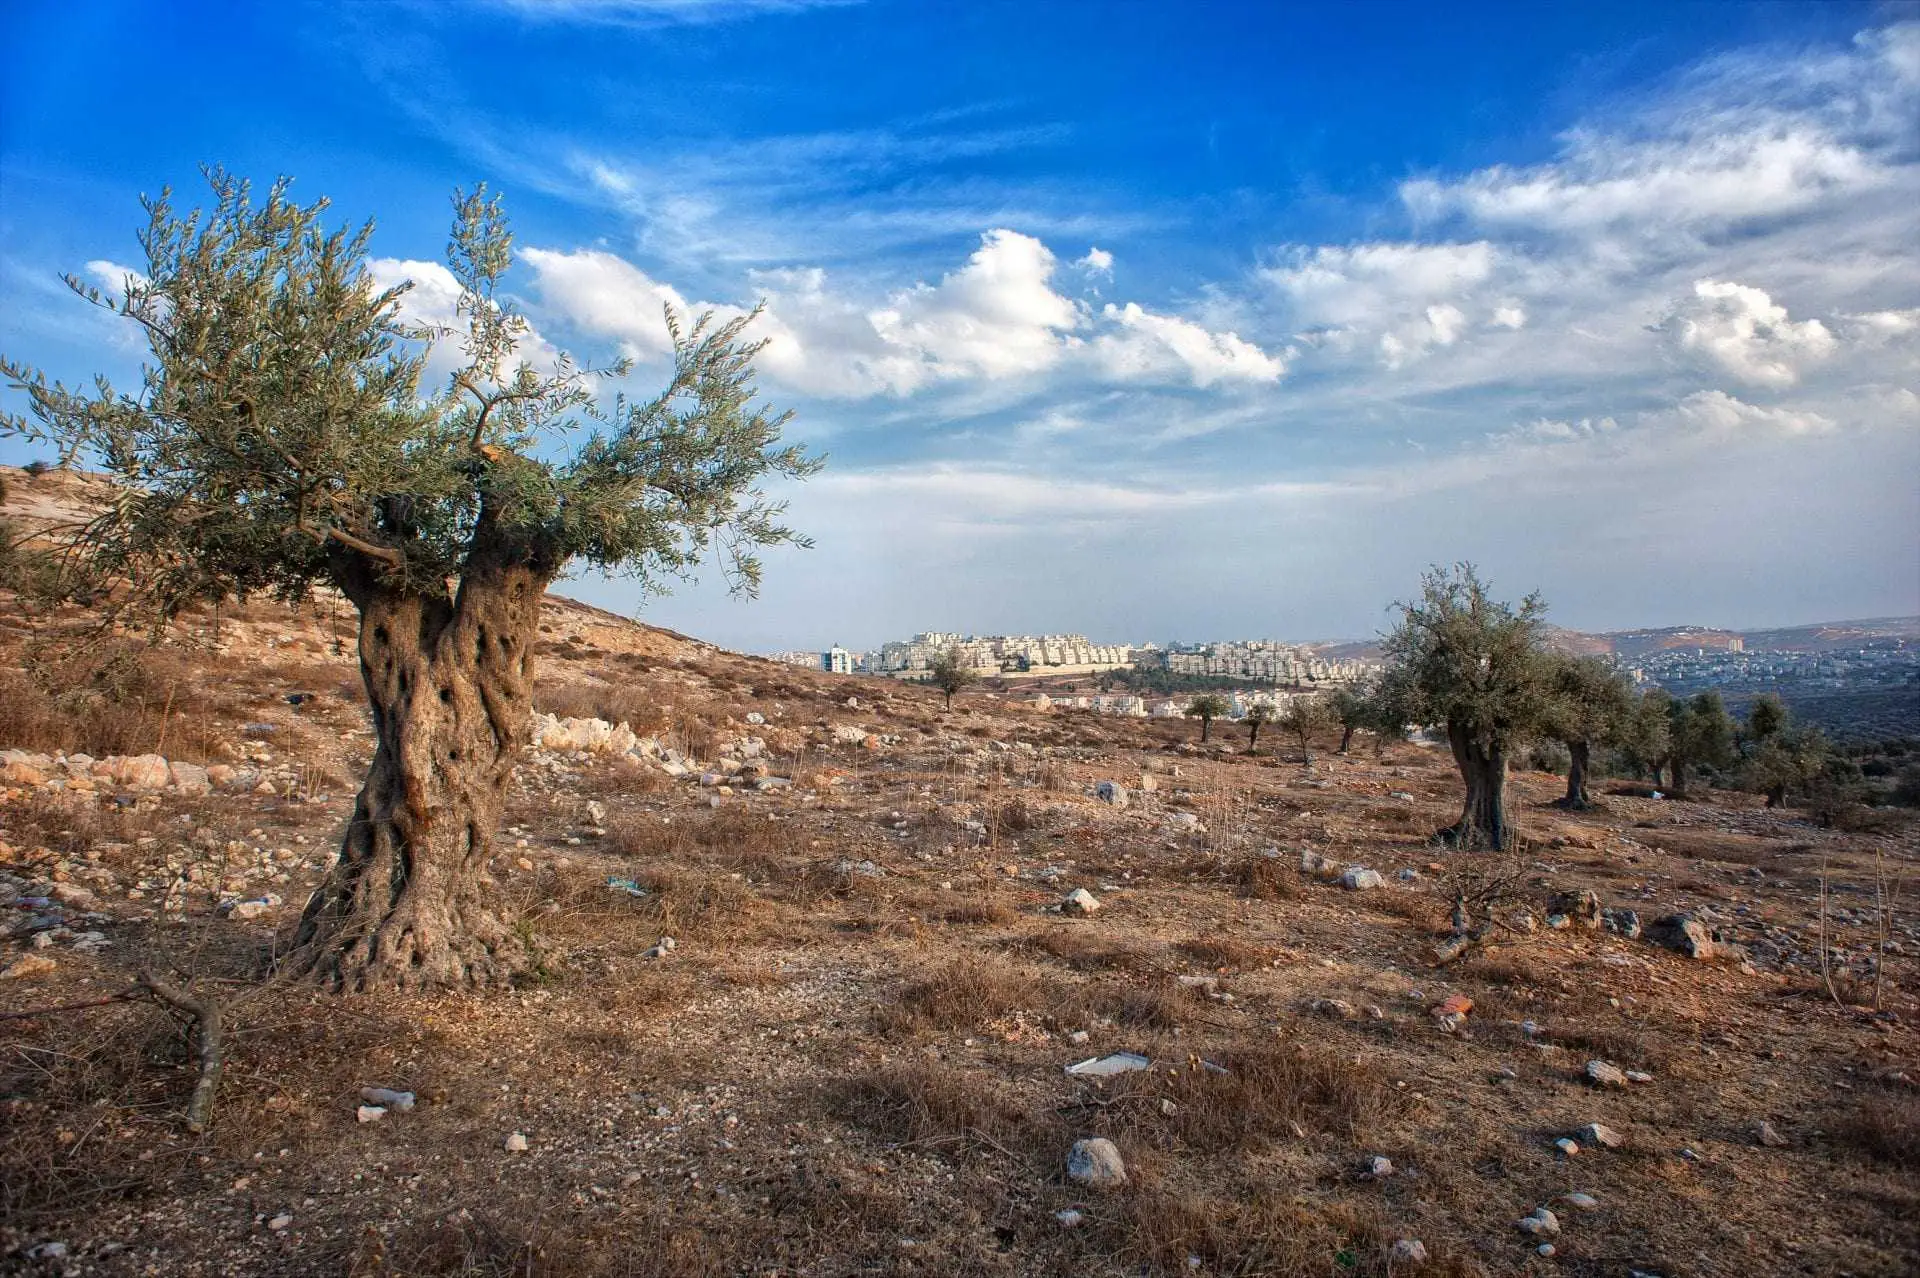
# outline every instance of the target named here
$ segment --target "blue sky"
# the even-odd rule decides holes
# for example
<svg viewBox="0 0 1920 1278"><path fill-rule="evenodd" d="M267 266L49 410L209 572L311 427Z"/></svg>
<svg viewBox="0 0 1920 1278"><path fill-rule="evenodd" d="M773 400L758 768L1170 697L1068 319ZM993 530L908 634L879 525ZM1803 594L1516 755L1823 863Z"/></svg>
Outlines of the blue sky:
<svg viewBox="0 0 1920 1278"><path fill-rule="evenodd" d="M726 309L767 301L763 386L831 465L789 496L815 550L772 555L759 601L730 601L714 580L644 604L646 618L739 648L863 644L921 629L1085 631L1103 639L1366 636L1429 563L1472 558L1505 590L1543 589L1561 623L1590 629L1689 622L1746 625L1920 611L1920 4L1370 5L619 0L213 5L23 0L10 7L11 57L0 87L0 349L69 378L137 369L138 345L63 292L61 270L109 281L137 262L138 196L170 183L191 203L203 161L333 198L343 218L377 217L376 273L417 281L410 303L425 317L448 304L437 265L453 187L484 179L504 193L522 249L512 286L537 328L526 354L634 355L640 386L661 368L661 301ZM637 603L620 582L577 581L573 592L627 612Z"/></svg>

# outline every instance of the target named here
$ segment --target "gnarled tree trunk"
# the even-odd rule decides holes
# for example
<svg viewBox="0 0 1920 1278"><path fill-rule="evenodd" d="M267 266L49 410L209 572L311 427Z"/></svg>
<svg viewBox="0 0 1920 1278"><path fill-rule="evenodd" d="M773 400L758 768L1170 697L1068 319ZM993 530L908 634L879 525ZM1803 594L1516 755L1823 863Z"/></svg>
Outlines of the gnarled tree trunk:
<svg viewBox="0 0 1920 1278"><path fill-rule="evenodd" d="M349 593L361 612L359 652L378 745L336 864L303 911L289 965L293 971L344 989L497 985L526 965L530 956L485 898L482 881L514 766L531 733L532 649L547 579L522 567L469 568L453 601L373 586Z"/></svg>
<svg viewBox="0 0 1920 1278"><path fill-rule="evenodd" d="M1585 740L1567 741L1570 759L1567 780L1567 791L1559 806L1571 810L1586 810L1592 806L1586 786L1590 757L1590 743Z"/></svg>
<svg viewBox="0 0 1920 1278"><path fill-rule="evenodd" d="M1351 741L1355 731L1355 724L1343 724L1341 741L1337 753L1344 756L1349 752Z"/></svg>
<svg viewBox="0 0 1920 1278"><path fill-rule="evenodd" d="M1434 840L1463 849L1505 849L1511 838L1504 801L1507 761L1504 743L1472 733L1461 723L1448 723L1448 738L1465 786L1465 797L1460 821L1435 833Z"/></svg>

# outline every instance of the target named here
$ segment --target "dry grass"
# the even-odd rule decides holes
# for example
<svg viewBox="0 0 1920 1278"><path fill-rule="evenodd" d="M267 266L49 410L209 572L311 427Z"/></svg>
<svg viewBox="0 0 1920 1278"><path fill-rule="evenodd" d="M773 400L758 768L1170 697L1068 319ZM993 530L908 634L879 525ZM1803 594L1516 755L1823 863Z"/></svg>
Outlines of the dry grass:
<svg viewBox="0 0 1920 1278"><path fill-rule="evenodd" d="M1058 1145L1059 1124L1039 1118L1031 1106L1011 1094L984 1073L936 1063L914 1062L889 1064L847 1080L829 1091L829 1108L838 1117L857 1124L889 1140L933 1147L990 1147L1003 1151L1019 1143L1030 1151L1039 1143Z"/></svg>
<svg viewBox="0 0 1920 1278"><path fill-rule="evenodd" d="M1864 1101L1835 1125L1834 1138L1844 1148L1849 1148L1873 1160L1906 1172L1920 1172L1920 1096L1908 1092L1884 1094Z"/></svg>
<svg viewBox="0 0 1920 1278"><path fill-rule="evenodd" d="M1101 1107L1105 1127L1117 1136L1167 1149L1206 1154L1247 1149L1269 1139L1294 1137L1311 1129L1355 1141L1378 1135L1382 1124L1405 1109L1404 1095L1373 1060L1317 1044L1294 1043L1234 1049L1201 1060L1198 1056L1176 1071L1124 1076Z"/></svg>
<svg viewBox="0 0 1920 1278"><path fill-rule="evenodd" d="M1118 970L1123 971L1153 971L1156 966L1141 947L1077 927L1051 929L1019 940L1020 946L1043 954L1076 971Z"/></svg>
<svg viewBox="0 0 1920 1278"><path fill-rule="evenodd" d="M1267 965L1279 952L1276 947L1260 945L1224 936L1193 938L1175 943L1174 949L1204 966L1215 970L1256 968Z"/></svg>
<svg viewBox="0 0 1920 1278"><path fill-rule="evenodd" d="M1236 876L1236 886L1243 896L1260 900L1292 900L1300 894L1301 880L1297 870L1284 864L1277 858L1256 855L1244 859L1239 865Z"/></svg>
<svg viewBox="0 0 1920 1278"><path fill-rule="evenodd" d="M966 956L909 985L879 1014L882 1027L895 1034L923 1029L964 1029L1020 1011L1042 1011L1050 1000L1039 981L1010 965L988 957Z"/></svg>

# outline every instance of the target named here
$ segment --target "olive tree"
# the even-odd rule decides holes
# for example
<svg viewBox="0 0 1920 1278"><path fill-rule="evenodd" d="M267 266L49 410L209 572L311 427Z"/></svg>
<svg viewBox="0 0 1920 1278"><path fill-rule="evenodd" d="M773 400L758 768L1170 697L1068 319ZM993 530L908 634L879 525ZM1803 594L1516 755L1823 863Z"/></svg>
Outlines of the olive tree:
<svg viewBox="0 0 1920 1278"><path fill-rule="evenodd" d="M411 327L400 312L405 287L379 288L365 258L372 228L329 229L326 199L299 205L282 178L257 202L247 182L210 170L211 207L177 216L167 194L146 202L145 267L115 296L67 280L83 297L136 325L150 353L137 392L71 388L11 361L0 366L29 411L5 416L5 428L103 470L121 486L114 501L69 540L70 559L96 581L111 581L127 614L166 620L193 602L266 594L295 602L324 587L339 591L359 612L358 656L377 746L335 864L304 910L288 961L292 971L338 987L484 985L507 979L531 957L486 896L484 871L514 766L531 733L533 648L546 587L571 564L633 576L644 592L687 575L714 552L733 587L751 594L760 582L756 548L804 541L757 485L768 476L805 477L820 463L779 438L788 419L757 400L748 314L725 322L666 315L673 356L663 389L641 400L603 393L629 366L587 371L563 357L541 369L521 356L531 328L499 288L512 262L512 238L497 196L458 193L446 264L459 284L464 333ZM442 387L423 385L430 350L453 346L459 367Z"/></svg>
<svg viewBox="0 0 1920 1278"><path fill-rule="evenodd" d="M1249 744L1248 749L1250 753L1256 748L1258 736L1261 728L1274 719L1274 707L1264 702L1256 702L1248 707L1244 718L1249 730Z"/></svg>
<svg viewBox="0 0 1920 1278"><path fill-rule="evenodd" d="M1344 755L1348 753L1355 732L1367 728L1370 722L1368 699L1369 683L1364 682L1357 686L1340 688L1328 695L1327 703L1341 729L1341 738L1337 753Z"/></svg>
<svg viewBox="0 0 1920 1278"><path fill-rule="evenodd" d="M1566 745L1569 752L1567 791L1558 806L1579 811L1592 806L1586 787L1593 745L1611 745L1621 738L1634 710L1635 702L1630 679L1604 659L1553 653L1544 658L1549 695L1542 732Z"/></svg>
<svg viewBox="0 0 1920 1278"><path fill-rule="evenodd" d="M1537 594L1528 595L1517 608L1493 599L1471 564L1461 564L1449 569L1434 568L1423 577L1421 599L1398 605L1402 617L1383 645L1390 666L1386 676L1409 721L1443 727L1466 790L1458 822L1436 833L1435 839L1464 848L1506 849L1512 838L1504 796L1509 754L1522 741L1540 729L1552 698L1541 641L1545 605Z"/></svg>
<svg viewBox="0 0 1920 1278"><path fill-rule="evenodd" d="M1301 749L1303 767L1310 771L1312 764L1311 750L1314 737L1330 730L1338 723L1338 717L1326 698L1318 696L1296 697L1289 703L1280 720L1280 726L1294 737Z"/></svg>
<svg viewBox="0 0 1920 1278"><path fill-rule="evenodd" d="M946 708L950 709L954 695L977 682L979 675L973 668L964 664L958 648L950 647L936 656L929 668L930 681L944 694Z"/></svg>
<svg viewBox="0 0 1920 1278"><path fill-rule="evenodd" d="M1670 795L1678 800L1688 796L1689 770L1699 766L1724 767L1734 758L1733 723L1718 692L1709 691L1669 702L1668 729L1668 764L1671 776Z"/></svg>
<svg viewBox="0 0 1920 1278"><path fill-rule="evenodd" d="M1230 706L1225 697L1214 693L1207 693L1196 696L1192 699L1185 711L1186 716L1199 718L1202 723L1202 735L1201 740L1204 744L1208 740L1211 722L1215 718L1227 715L1230 711Z"/></svg>

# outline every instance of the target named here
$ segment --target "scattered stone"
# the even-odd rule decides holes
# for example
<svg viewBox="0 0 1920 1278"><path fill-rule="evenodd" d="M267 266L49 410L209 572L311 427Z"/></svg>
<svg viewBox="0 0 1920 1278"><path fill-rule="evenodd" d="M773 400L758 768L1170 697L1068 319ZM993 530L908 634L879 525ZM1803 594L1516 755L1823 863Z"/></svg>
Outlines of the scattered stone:
<svg viewBox="0 0 1920 1278"><path fill-rule="evenodd" d="M642 958L655 959L662 959L677 950L677 942L675 938L670 936L663 936L655 946L651 947L642 953Z"/></svg>
<svg viewBox="0 0 1920 1278"><path fill-rule="evenodd" d="M1075 1045L1083 1045L1090 1040L1090 1035L1088 1031L1084 1030L1076 1030L1071 1032L1067 1035L1069 1042Z"/></svg>
<svg viewBox="0 0 1920 1278"><path fill-rule="evenodd" d="M1394 1173L1395 1169L1391 1160L1383 1156L1374 1156L1369 1160L1368 1171L1369 1178L1376 1180L1384 1180L1391 1177Z"/></svg>
<svg viewBox="0 0 1920 1278"><path fill-rule="evenodd" d="M1637 939L1642 935L1642 923L1636 911L1626 908L1609 908L1602 913L1602 922L1605 929L1630 940Z"/></svg>
<svg viewBox="0 0 1920 1278"><path fill-rule="evenodd" d="M1301 873L1318 875L1329 872L1332 868L1330 862L1320 854L1307 849L1300 852L1299 867Z"/></svg>
<svg viewBox="0 0 1920 1278"><path fill-rule="evenodd" d="M1555 1141L1555 1145L1563 1155L1570 1158L1578 1155L1580 1151L1580 1145L1572 1139L1563 1137Z"/></svg>
<svg viewBox="0 0 1920 1278"><path fill-rule="evenodd" d="M1581 1212L1590 1212L1598 1210L1600 1205L1597 1199L1590 1195L1583 1192L1574 1192L1562 1196L1559 1201Z"/></svg>
<svg viewBox="0 0 1920 1278"><path fill-rule="evenodd" d="M1055 1213L1055 1219L1064 1228L1074 1228L1081 1224L1084 1218L1083 1214L1079 1211L1074 1209L1065 1209Z"/></svg>
<svg viewBox="0 0 1920 1278"><path fill-rule="evenodd" d="M1597 893L1589 889L1576 892L1562 892L1555 895L1548 906L1552 913L1562 915L1591 929L1599 929L1602 919L1602 909Z"/></svg>
<svg viewBox="0 0 1920 1278"><path fill-rule="evenodd" d="M1571 926L1571 921L1565 914L1555 913L1549 913L1545 920L1545 926L1551 930L1563 930Z"/></svg>
<svg viewBox="0 0 1920 1278"><path fill-rule="evenodd" d="M363 1104L357 1107L357 1121L362 1124L383 1120L388 1111L385 1107L369 1104Z"/></svg>
<svg viewBox="0 0 1920 1278"><path fill-rule="evenodd" d="M381 1087L367 1087L362 1089L361 1098L367 1105L380 1106L403 1112L412 1110L415 1106L415 1094L410 1091L402 1091Z"/></svg>
<svg viewBox="0 0 1920 1278"><path fill-rule="evenodd" d="M1399 870L1396 875L1397 879L1402 882L1413 882L1419 880L1420 876L1418 871L1410 867L1406 867Z"/></svg>
<svg viewBox="0 0 1920 1278"><path fill-rule="evenodd" d="M1536 1254L1544 1258L1552 1258L1556 1253L1557 1250L1553 1243L1541 1243L1536 1249Z"/></svg>
<svg viewBox="0 0 1920 1278"><path fill-rule="evenodd" d="M1690 914L1681 913L1663 917L1646 928L1645 935L1650 941L1691 958L1704 961L1716 957L1718 951L1707 924Z"/></svg>
<svg viewBox="0 0 1920 1278"><path fill-rule="evenodd" d="M1102 908L1101 904L1086 888L1078 888L1066 896L1061 905L1063 912L1082 915L1090 915Z"/></svg>
<svg viewBox="0 0 1920 1278"><path fill-rule="evenodd" d="M1437 965L1444 965L1457 959L1473 945L1473 939L1470 935L1462 934L1454 936L1434 948L1434 960Z"/></svg>
<svg viewBox="0 0 1920 1278"><path fill-rule="evenodd" d="M1330 1019L1353 1020L1357 1015L1356 1009L1350 1004L1342 1000L1329 998L1316 999L1312 1006L1315 1012Z"/></svg>
<svg viewBox="0 0 1920 1278"><path fill-rule="evenodd" d="M272 1217L266 1224L269 1229L276 1232L283 1231L292 1225L294 1218L291 1213L283 1211Z"/></svg>
<svg viewBox="0 0 1920 1278"><path fill-rule="evenodd" d="M1383 886L1384 880L1378 872L1364 866L1352 866L1347 869L1340 879L1343 888L1350 890L1369 890Z"/></svg>
<svg viewBox="0 0 1920 1278"><path fill-rule="evenodd" d="M1549 1238L1557 1236L1560 1232L1560 1225L1554 1213L1545 1206L1535 1208L1530 1215L1516 1222L1516 1227L1522 1232L1536 1237Z"/></svg>
<svg viewBox="0 0 1920 1278"><path fill-rule="evenodd" d="M529 1147L528 1139L523 1133L516 1131L507 1137L504 1143L504 1148L506 1152L514 1153L527 1152Z"/></svg>
<svg viewBox="0 0 1920 1278"><path fill-rule="evenodd" d="M1626 1074L1616 1066L1602 1060L1594 1059L1586 1062L1584 1073L1587 1080L1602 1088L1625 1089L1629 1082Z"/></svg>
<svg viewBox="0 0 1920 1278"><path fill-rule="evenodd" d="M1653 1075L1643 1071L1629 1070L1625 1072L1628 1083L1644 1085L1653 1083L1655 1080Z"/></svg>
<svg viewBox="0 0 1920 1278"><path fill-rule="evenodd" d="M1116 1146L1104 1137L1077 1141L1070 1151L1066 1166L1067 1176L1076 1182L1100 1189L1112 1188L1124 1185L1127 1181L1124 1163Z"/></svg>
<svg viewBox="0 0 1920 1278"><path fill-rule="evenodd" d="M1390 1251L1390 1259L1397 1264L1408 1265L1416 1265L1424 1263L1427 1259L1427 1251L1422 1242L1416 1239L1402 1239L1395 1242Z"/></svg>
<svg viewBox="0 0 1920 1278"><path fill-rule="evenodd" d="M0 980L31 980L50 975L57 969L57 962L53 959L39 954L29 954L21 957L0 971Z"/></svg>
<svg viewBox="0 0 1920 1278"><path fill-rule="evenodd" d="M1415 801L1416 796L1409 792L1402 790L1393 790L1388 793L1388 798L1404 802L1410 802Z"/></svg>
<svg viewBox="0 0 1920 1278"><path fill-rule="evenodd" d="M1101 801L1117 808L1123 809L1129 806L1130 797L1126 788L1117 782L1109 780L1102 780L1095 787L1095 796Z"/></svg>
<svg viewBox="0 0 1920 1278"><path fill-rule="evenodd" d="M1626 1138L1619 1132L1596 1121L1584 1127L1577 1134L1580 1140L1588 1145L1609 1149L1617 1149L1625 1144Z"/></svg>
<svg viewBox="0 0 1920 1278"><path fill-rule="evenodd" d="M1766 1147L1775 1148L1783 1147L1789 1144L1788 1140L1775 1129L1770 1122L1762 1121L1756 1130L1756 1138L1759 1144Z"/></svg>
<svg viewBox="0 0 1920 1278"><path fill-rule="evenodd" d="M0 766L0 786L27 788L37 787L46 783L47 779L45 772L26 763L17 761L9 761Z"/></svg>

